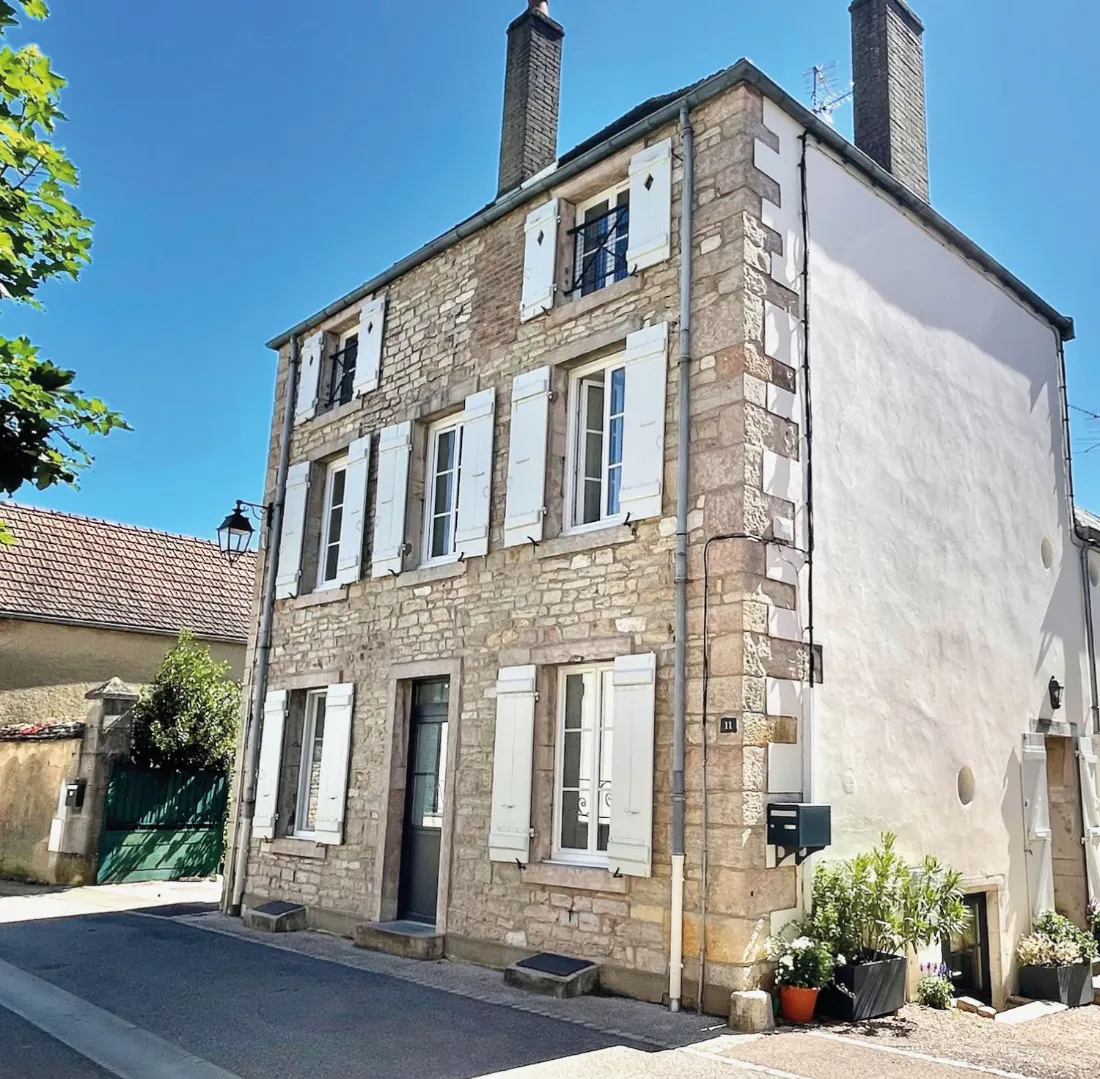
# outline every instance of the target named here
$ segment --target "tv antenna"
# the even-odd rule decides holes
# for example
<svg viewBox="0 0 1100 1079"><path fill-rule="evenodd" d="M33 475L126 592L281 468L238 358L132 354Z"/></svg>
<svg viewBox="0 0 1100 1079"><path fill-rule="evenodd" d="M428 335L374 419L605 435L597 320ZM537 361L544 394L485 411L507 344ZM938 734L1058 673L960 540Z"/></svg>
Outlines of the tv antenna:
<svg viewBox="0 0 1100 1079"><path fill-rule="evenodd" d="M854 91L851 86L845 91L841 91L836 88L836 61L831 61L824 64L816 65L804 74L806 89L811 99L811 111L827 122L832 123L832 114L841 106L848 103L853 97Z"/></svg>

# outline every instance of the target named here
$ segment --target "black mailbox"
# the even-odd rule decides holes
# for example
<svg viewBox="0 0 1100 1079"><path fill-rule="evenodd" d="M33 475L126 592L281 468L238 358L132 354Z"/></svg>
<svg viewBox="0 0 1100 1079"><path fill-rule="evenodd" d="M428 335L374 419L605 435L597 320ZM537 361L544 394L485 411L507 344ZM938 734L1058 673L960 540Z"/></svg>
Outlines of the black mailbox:
<svg viewBox="0 0 1100 1079"><path fill-rule="evenodd" d="M787 852L802 851L812 852L821 850L831 845L831 807L826 805L791 803L772 803L767 806L767 843L782 848Z"/></svg>
<svg viewBox="0 0 1100 1079"><path fill-rule="evenodd" d="M65 805L77 810L82 809L84 804L87 781L86 779L79 779L65 783Z"/></svg>

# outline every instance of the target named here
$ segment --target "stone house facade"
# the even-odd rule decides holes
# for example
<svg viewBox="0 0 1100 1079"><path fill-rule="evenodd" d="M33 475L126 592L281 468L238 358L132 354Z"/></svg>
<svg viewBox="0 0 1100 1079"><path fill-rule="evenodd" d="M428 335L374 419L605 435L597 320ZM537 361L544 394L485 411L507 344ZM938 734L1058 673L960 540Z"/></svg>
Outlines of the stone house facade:
<svg viewBox="0 0 1100 1079"><path fill-rule="evenodd" d="M683 91L650 100L560 159L537 152L556 117L562 28L535 2L511 27L501 195L482 213L280 338L266 493L275 499L284 410L295 409L278 557L276 601L244 906L281 899L306 905L311 925L351 934L357 924L410 918L433 925L446 954L499 966L541 950L598 959L605 987L654 1001L667 998L679 938L685 1002L702 995L705 1008L724 1014L732 991L756 986L766 974L763 940L803 906L809 875L765 841L768 803L844 800L814 754L819 738L840 746L855 735L843 706L815 713L814 698L832 682L831 639L814 638L809 346L824 345L810 330L805 290L815 264L824 282L822 324L834 317L827 257L807 248L813 194L834 182L954 259L1002 301L1067 339L1073 327L931 210L923 197L791 100L747 61ZM682 921L674 925L672 804L678 454L688 451L685 878ZM904 8L909 50L919 50L919 24L900 0L856 0L856 49L878 40L863 7L877 9L882 39L897 43L896 11ZM833 814L860 837L883 821L861 802ZM690 249L691 341L681 342L681 251ZM690 380L689 439L679 444L676 406L681 376ZM693 160L692 233L683 243L685 158ZM1017 899L1005 899L1000 933L1016 933ZM1019 881L974 871L1008 897ZM525 94L551 96L517 108L518 78ZM826 499L824 529L839 517Z"/></svg>

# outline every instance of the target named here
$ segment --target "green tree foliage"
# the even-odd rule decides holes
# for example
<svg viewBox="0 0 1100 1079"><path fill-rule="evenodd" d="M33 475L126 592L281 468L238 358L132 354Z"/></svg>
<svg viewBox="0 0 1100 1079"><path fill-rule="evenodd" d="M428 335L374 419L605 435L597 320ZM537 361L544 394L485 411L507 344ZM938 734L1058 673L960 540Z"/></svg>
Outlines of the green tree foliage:
<svg viewBox="0 0 1100 1079"><path fill-rule="evenodd" d="M53 144L57 124L65 118L59 107L59 93L65 83L34 44L15 50L2 39L18 22L16 5L0 0L0 298L40 308L35 295L42 283L59 276L76 279L90 257L92 223L68 199L68 192L78 184L77 171L62 149ZM75 485L79 471L92 462L80 439L87 435L105 435L115 428L128 428L123 419L96 398L85 396L73 386L76 374L40 357L38 348L26 337L0 337L0 493L13 494L27 481L42 489L61 483ZM43 0L21 0L22 11L32 19L45 19L49 13ZM0 543L13 540L0 520Z"/></svg>
<svg viewBox="0 0 1100 1079"><path fill-rule="evenodd" d="M207 647L198 644L190 632L182 631L178 641L162 662L149 689L133 709L132 755L134 763L142 767L161 768L185 771L214 771L228 773L232 767L240 716L240 686L229 677L229 664L214 660Z"/></svg>

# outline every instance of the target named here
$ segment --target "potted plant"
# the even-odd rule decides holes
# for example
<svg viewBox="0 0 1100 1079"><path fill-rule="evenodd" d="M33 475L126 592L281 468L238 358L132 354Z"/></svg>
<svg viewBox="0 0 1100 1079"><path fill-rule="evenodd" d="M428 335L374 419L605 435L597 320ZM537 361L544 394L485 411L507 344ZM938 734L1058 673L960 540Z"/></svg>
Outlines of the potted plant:
<svg viewBox="0 0 1100 1079"><path fill-rule="evenodd" d="M1100 901L1096 900L1091 900L1088 906L1087 917L1090 929L1099 948L1100 946Z"/></svg>
<svg viewBox="0 0 1100 1079"><path fill-rule="evenodd" d="M768 956L776 962L776 983L779 988L781 1014L786 1021L800 1024L807 1023L812 1019L820 990L831 978L835 963L828 946L801 933L793 940L777 937L769 938L767 944Z"/></svg>
<svg viewBox="0 0 1100 1079"><path fill-rule="evenodd" d="M1093 1000L1092 963L1097 956L1096 940L1068 919L1052 911L1045 911L1035 919L1032 933L1021 940L1017 950L1020 994L1028 998L1057 1001L1070 1007L1077 1007L1091 1004Z"/></svg>
<svg viewBox="0 0 1100 1079"><path fill-rule="evenodd" d="M896 836L886 833L877 847L840 864L819 866L814 877L810 935L827 944L837 961L833 979L820 996L822 1010L841 1020L858 1021L897 1012L905 1003L909 951L935 943L965 929L970 916L963 901L960 874L927 855L916 867L909 866L895 850Z"/></svg>

